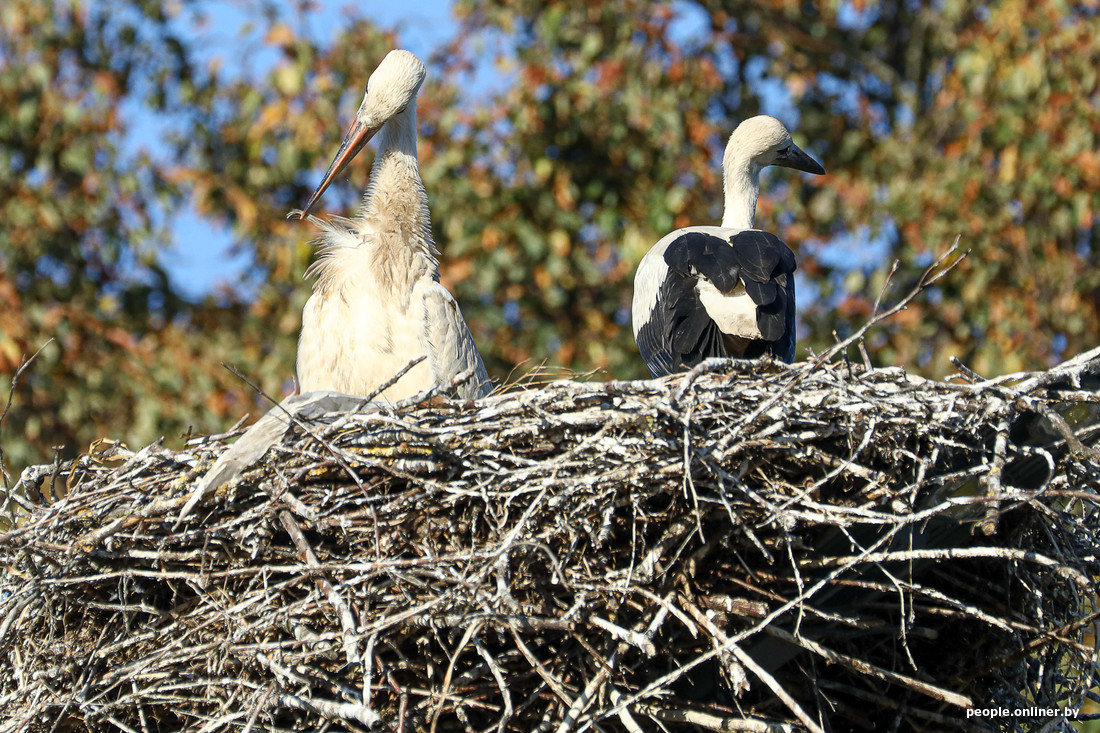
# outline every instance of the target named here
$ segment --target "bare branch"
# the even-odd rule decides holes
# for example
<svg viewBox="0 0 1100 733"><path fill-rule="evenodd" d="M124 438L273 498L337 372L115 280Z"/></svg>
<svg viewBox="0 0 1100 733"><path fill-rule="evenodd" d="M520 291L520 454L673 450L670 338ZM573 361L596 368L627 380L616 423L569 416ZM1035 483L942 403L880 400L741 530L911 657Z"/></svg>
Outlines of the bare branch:
<svg viewBox="0 0 1100 733"><path fill-rule="evenodd" d="M3 424L9 413L19 380L24 373L47 346L54 342L54 338L49 338L30 358L24 358L16 370L11 379L9 392L4 409L0 414L0 433L2 433ZM0 438L0 474L3 480L5 489L11 489L10 477L7 470L3 447L3 442Z"/></svg>

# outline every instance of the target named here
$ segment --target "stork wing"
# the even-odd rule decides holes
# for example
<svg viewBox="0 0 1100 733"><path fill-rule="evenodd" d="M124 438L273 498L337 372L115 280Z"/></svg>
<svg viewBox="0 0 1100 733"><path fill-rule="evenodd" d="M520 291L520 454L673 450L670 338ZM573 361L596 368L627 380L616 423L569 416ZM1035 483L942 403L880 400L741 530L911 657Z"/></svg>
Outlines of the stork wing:
<svg viewBox="0 0 1100 733"><path fill-rule="evenodd" d="M472 371L472 376L458 386L457 393L461 398L472 399L487 395L492 387L485 367L469 329L462 316L458 305L451 293L439 283L433 283L423 295L424 311L423 340L435 384L444 386L466 371Z"/></svg>
<svg viewBox="0 0 1100 733"><path fill-rule="evenodd" d="M759 230L744 230L730 237L729 242L747 294L757 306L757 323L763 339L772 343L772 353L788 362L793 360L794 341L793 324L795 305L794 281L793 276L796 264L793 252L775 235Z"/></svg>
<svg viewBox="0 0 1100 733"><path fill-rule="evenodd" d="M687 231L669 242L662 254L664 267L650 271L662 277L644 324L636 332L639 349L655 377L690 367L707 358L733 356L757 357L769 353L790 362L794 356L794 255L784 243L772 234L757 230L734 231L708 227L709 231Z"/></svg>
<svg viewBox="0 0 1100 733"><path fill-rule="evenodd" d="M263 456L267 450L280 441L293 422L302 419L310 419L322 414L332 412L349 412L361 409L367 402L365 398L328 391L315 391L290 396L271 409L245 432L228 450L224 451L214 464L203 476L178 515L176 527L185 519L202 499L218 487L237 478Z"/></svg>
<svg viewBox="0 0 1100 733"><path fill-rule="evenodd" d="M695 288L696 278L674 271L670 268L658 289L656 301L647 321L638 331L636 338L642 356L653 376L660 377L693 365L707 358L727 356L721 331L707 312Z"/></svg>

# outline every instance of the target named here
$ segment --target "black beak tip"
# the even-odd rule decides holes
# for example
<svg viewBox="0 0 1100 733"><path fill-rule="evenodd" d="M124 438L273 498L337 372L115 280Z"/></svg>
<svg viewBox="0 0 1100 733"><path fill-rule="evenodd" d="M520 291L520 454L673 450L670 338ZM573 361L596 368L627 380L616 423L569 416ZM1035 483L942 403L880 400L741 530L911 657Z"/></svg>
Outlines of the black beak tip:
<svg viewBox="0 0 1100 733"><path fill-rule="evenodd" d="M811 156L796 146L792 145L789 150L786 150L777 157L774 164L817 175L822 175L826 172L823 166Z"/></svg>

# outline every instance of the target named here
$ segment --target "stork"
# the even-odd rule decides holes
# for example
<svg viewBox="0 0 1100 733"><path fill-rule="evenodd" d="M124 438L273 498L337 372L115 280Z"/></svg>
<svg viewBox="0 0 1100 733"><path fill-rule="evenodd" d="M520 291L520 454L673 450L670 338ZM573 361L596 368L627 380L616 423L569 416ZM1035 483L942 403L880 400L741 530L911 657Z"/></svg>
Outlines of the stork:
<svg viewBox="0 0 1100 733"><path fill-rule="evenodd" d="M775 235L753 228L761 169L772 164L816 174L826 173L821 165L792 142L791 135L779 120L763 114L743 121L730 136L723 156L724 212L721 226L692 226L679 229L663 237L645 254L636 272L632 311L634 334L643 359L654 377L688 369L709 357L755 358L769 354L790 363L794 359L795 259L791 250Z"/></svg>
<svg viewBox="0 0 1100 733"><path fill-rule="evenodd" d="M395 401L434 388L447 388L455 378L467 372L472 375L456 389L461 398L483 397L490 389L488 375L471 334L451 293L439 282L438 251L432 239L428 200L418 169L416 111L416 96L426 74L423 62L409 51L397 50L389 52L369 78L364 99L325 175L298 218L307 218L321 230L319 257L305 274L316 277L312 294L305 305L297 358L299 392L331 391ZM309 214L323 193L377 132L381 141L358 219L333 217L326 221ZM422 359L391 384L386 384L416 359Z"/></svg>

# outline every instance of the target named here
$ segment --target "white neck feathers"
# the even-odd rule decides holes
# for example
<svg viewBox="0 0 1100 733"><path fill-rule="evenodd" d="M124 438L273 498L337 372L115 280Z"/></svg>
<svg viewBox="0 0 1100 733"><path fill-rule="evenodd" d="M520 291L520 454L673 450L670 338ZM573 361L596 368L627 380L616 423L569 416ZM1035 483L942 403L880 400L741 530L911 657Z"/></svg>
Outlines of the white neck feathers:
<svg viewBox="0 0 1100 733"><path fill-rule="evenodd" d="M722 227L737 229L749 229L754 227L755 216L759 187L760 168L745 159L732 159L724 168L724 212L722 222Z"/></svg>
<svg viewBox="0 0 1100 733"><path fill-rule="evenodd" d="M410 104L407 108L387 121L379 133L379 150L371 171L370 182L364 195L363 218L391 220L405 228L411 226L413 230L404 232L410 244L430 243L430 214L425 190L419 174L417 154L417 138L415 104Z"/></svg>
<svg viewBox="0 0 1100 733"><path fill-rule="evenodd" d="M360 217L353 220L335 218L324 226L320 256L311 269L319 277L314 289L324 294L341 291L346 283L368 275L379 287L390 292L398 303L405 304L416 280L426 277L438 281L438 252L432 240L430 214L427 196L418 170L415 103L410 103L408 108L388 120L379 133L379 150L371 170L370 181L365 192Z"/></svg>

